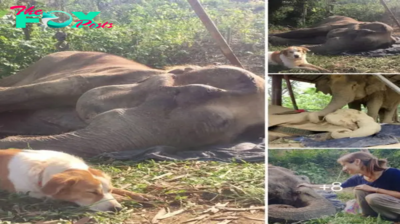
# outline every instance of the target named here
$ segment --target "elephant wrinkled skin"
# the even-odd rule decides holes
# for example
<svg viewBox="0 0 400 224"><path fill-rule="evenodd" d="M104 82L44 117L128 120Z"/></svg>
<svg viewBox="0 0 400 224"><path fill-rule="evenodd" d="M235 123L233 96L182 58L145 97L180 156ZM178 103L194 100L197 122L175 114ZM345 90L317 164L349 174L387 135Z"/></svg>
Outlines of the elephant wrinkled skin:
<svg viewBox="0 0 400 224"><path fill-rule="evenodd" d="M161 145L166 145L179 148L187 148L231 142L247 130L264 124L264 79L246 70L231 66L215 66L178 68L171 71L153 69L122 57L98 52L72 52L66 51L51 54L16 74L0 80L0 119L1 133L6 136L15 135L42 135L40 136L11 136L0 140L0 148L16 147L21 148L29 146L34 149L50 149L63 151L82 156L92 156L104 152L132 150Z"/></svg>
<svg viewBox="0 0 400 224"><path fill-rule="evenodd" d="M381 127L374 119L363 112L358 110L350 109L340 109L336 111L325 116L324 118L328 123L340 126L346 127L348 129L340 130L335 130L331 132L331 137L335 139L344 138L351 137L349 138L363 137L372 135L377 133L381 131Z"/></svg>
<svg viewBox="0 0 400 224"><path fill-rule="evenodd" d="M323 121L317 124L309 123L309 117L314 112L307 112L288 114L279 114L279 111L295 112L295 110L275 105L269 105L269 112L268 127L279 125L285 125L286 127L292 125L300 129L304 128L308 130L319 131L328 131L333 139L363 137L370 136L377 133L381 130L381 125L377 123L374 119L362 111L353 109L339 109L324 116ZM301 126L296 126L296 124Z"/></svg>
<svg viewBox="0 0 400 224"><path fill-rule="evenodd" d="M273 45L286 45L290 46L299 45L305 45L313 52L317 54L339 54L345 52L359 52L391 47L397 40L392 36L393 28L385 23L377 22L361 22L349 17L341 16L331 16L311 28L299 29L283 33L271 34L268 41Z"/></svg>
<svg viewBox="0 0 400 224"><path fill-rule="evenodd" d="M380 123L392 123L397 107L400 103L400 95L387 86L373 75L330 75L328 76L324 76L316 82L316 90L328 94L332 95L332 99L326 107L320 111L316 112L310 113L308 118L311 122L318 123L320 118L341 108L348 104L351 109L361 110L361 104L365 105L367 109L367 114L377 121L379 115Z"/></svg>
<svg viewBox="0 0 400 224"><path fill-rule="evenodd" d="M268 167L268 220L272 223L276 222L285 223L290 223L313 219L319 218L326 216L335 215L336 210L332 203L320 195L311 188L302 186L303 187L297 187L301 183L307 183L308 181L303 177L295 175L291 170L281 167L270 165Z"/></svg>

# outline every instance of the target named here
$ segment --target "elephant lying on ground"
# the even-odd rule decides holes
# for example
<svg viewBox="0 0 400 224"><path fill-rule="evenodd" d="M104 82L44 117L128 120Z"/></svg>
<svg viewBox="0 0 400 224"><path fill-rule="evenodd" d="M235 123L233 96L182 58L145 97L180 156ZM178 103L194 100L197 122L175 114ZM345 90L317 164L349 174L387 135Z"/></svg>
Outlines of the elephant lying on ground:
<svg viewBox="0 0 400 224"><path fill-rule="evenodd" d="M4 135L43 135L41 136L12 136L0 140L0 148L16 147L20 148L29 146L34 149L50 149L62 151L81 156L90 156L105 152L132 150L161 145L183 148L199 147L207 145L232 142L247 130L264 125L264 87L264 79L246 70L231 66L216 66L180 68L171 71L157 70L124 58L100 52L70 52L66 51L48 55L19 73L0 80L0 132Z"/></svg>
<svg viewBox="0 0 400 224"><path fill-rule="evenodd" d="M309 115L309 120L315 123L319 122L322 117L343 107L348 104L351 109L361 110L361 104L365 104L367 109L367 114L372 117L376 122L379 114L381 124L382 123L392 123L395 111L400 103L400 95L387 86L373 75L331 75L327 76L324 76L316 82L316 91L320 91L326 94L332 95L332 98L330 102L325 108L320 111L311 113Z"/></svg>
<svg viewBox="0 0 400 224"><path fill-rule="evenodd" d="M313 52L319 54L337 54L345 52L356 52L367 51L389 47L396 43L396 39L392 36L393 28L385 23L377 22L361 22L349 17L341 16L331 16L311 28L299 29L283 33L271 34L268 41L273 45L286 45L290 46L297 45L306 45Z"/></svg>
<svg viewBox="0 0 400 224"><path fill-rule="evenodd" d="M349 138L363 137L372 135L378 133L381 129L381 124L376 123L374 119L363 112L358 110L350 109L340 109L336 111L325 116L324 118L328 123L348 128L343 130L335 130L331 132L331 137L335 139L344 138L351 137Z"/></svg>
<svg viewBox="0 0 400 224"><path fill-rule="evenodd" d="M291 170L281 167L270 165L268 167L268 220L272 223L276 222L287 223L299 222L300 221L320 218L324 216L330 216L335 214L336 210L333 204L313 190L312 188L306 187L296 187L301 183L308 183L309 181L302 177L295 175Z"/></svg>
<svg viewBox="0 0 400 224"><path fill-rule="evenodd" d="M290 124L295 125L306 125L308 130L314 129L314 131L328 131L333 139L363 137L369 136L377 133L381 130L381 126L371 117L361 111L352 109L340 109L328 114L323 119L325 123L312 125L309 122L310 112L306 112L289 114L279 114L279 111L285 112L286 109L291 109L273 105L269 105L269 118L268 127L285 124L286 125Z"/></svg>

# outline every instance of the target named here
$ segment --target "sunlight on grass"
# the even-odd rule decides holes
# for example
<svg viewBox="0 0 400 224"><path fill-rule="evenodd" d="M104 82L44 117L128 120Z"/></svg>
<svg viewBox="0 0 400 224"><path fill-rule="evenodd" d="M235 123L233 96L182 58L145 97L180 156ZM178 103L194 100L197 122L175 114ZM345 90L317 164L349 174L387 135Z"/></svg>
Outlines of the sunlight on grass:
<svg viewBox="0 0 400 224"><path fill-rule="evenodd" d="M228 163L191 161L187 162L151 162L136 163L116 161L112 162L92 161L94 167L102 170L111 175L115 186L136 192L140 192L160 197L171 206L181 208L188 205L211 206L217 203L229 202L230 206L239 207L248 207L252 205L264 206L265 182L265 163ZM124 209L116 214L104 212L92 212L69 203L47 200L40 200L31 198L25 195L11 194L0 192L0 210L1 224L34 222L49 220L59 220L53 223L69 224L85 217L91 218L96 223L128 223L136 220L136 216L144 215L147 211L151 212L154 208L130 201L123 201Z"/></svg>

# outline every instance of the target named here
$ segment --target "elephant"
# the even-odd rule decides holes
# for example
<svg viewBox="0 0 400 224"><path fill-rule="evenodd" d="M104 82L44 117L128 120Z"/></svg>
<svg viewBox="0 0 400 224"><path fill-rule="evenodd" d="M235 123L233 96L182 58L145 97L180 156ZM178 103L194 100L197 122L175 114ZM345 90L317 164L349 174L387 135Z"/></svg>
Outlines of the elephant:
<svg viewBox="0 0 400 224"><path fill-rule="evenodd" d="M269 41L272 45L283 45L294 46L303 45L310 49L313 53L324 55L333 55L348 52L360 52L386 48L390 47L398 41L392 34L393 32L393 27L381 22L361 22L349 17L341 16L331 16L310 28L304 28L282 33L270 34Z"/></svg>
<svg viewBox="0 0 400 224"><path fill-rule="evenodd" d="M381 125L377 123L374 119L362 111L353 109L339 109L324 116L324 122L318 125L309 123L309 119L311 112L304 112L298 113L292 109L282 107L275 105L269 105L269 112L268 127L279 125L304 125L306 126L308 130L321 131L330 131L330 136L334 139L344 138L365 137L378 133L381 129ZM302 127L297 126L298 129Z"/></svg>
<svg viewBox="0 0 400 224"><path fill-rule="evenodd" d="M330 216L336 214L336 209L332 203L322 196L318 194L315 190L309 187L303 187L305 186L297 187L301 183L309 183L309 179L294 174L294 172L288 169L281 167L268 164L268 218L269 222L291 223L320 218L324 216Z"/></svg>
<svg viewBox="0 0 400 224"><path fill-rule="evenodd" d="M347 129L341 130L334 130L331 132L331 136L333 139L337 139L351 137L349 138L362 137L369 136L378 133L381 129L381 125L376 122L373 118L363 112L359 110L351 109L340 109L336 111L325 116L324 118L328 123L336 125L341 126L347 127Z"/></svg>
<svg viewBox="0 0 400 224"><path fill-rule="evenodd" d="M265 80L245 69L227 65L193 66L186 66L168 70L154 69L131 60L111 54L96 52L63 51L47 55L22 71L0 80L0 120L1 134L6 138L0 139L0 148L23 148L28 146L33 149L49 149L66 152L83 157L94 156L104 152L111 152L140 149L161 145L182 149L235 142L237 138L255 127L264 127Z"/></svg>
<svg viewBox="0 0 400 224"><path fill-rule="evenodd" d="M400 95L387 86L373 75L327 75L317 80L315 85L317 93L319 91L332 95L332 99L326 107L320 111L310 113L308 116L309 121L316 123L320 122L320 118L341 108L348 104L351 109L361 110L361 104L366 105L367 110L367 114L377 121L379 116L379 121L382 123L392 123L395 111L400 103Z"/></svg>

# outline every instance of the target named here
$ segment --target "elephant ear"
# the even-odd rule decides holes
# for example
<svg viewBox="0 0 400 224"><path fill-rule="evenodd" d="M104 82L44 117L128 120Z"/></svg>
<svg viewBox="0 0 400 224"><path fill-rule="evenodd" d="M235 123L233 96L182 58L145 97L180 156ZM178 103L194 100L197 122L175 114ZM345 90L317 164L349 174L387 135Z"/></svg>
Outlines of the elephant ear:
<svg viewBox="0 0 400 224"><path fill-rule="evenodd" d="M387 88L385 84L374 76L372 75L367 77L365 89L366 94L369 95L373 94L377 92L382 92L387 90Z"/></svg>
<svg viewBox="0 0 400 224"><path fill-rule="evenodd" d="M324 93L325 94L331 94L330 83L330 79L328 77L324 77L316 81L315 85L316 89L316 92L319 92L320 91Z"/></svg>

